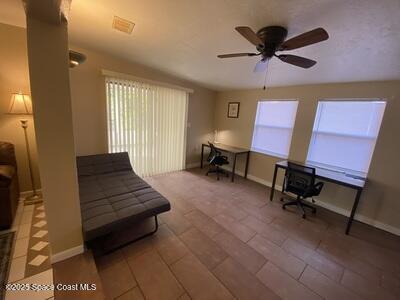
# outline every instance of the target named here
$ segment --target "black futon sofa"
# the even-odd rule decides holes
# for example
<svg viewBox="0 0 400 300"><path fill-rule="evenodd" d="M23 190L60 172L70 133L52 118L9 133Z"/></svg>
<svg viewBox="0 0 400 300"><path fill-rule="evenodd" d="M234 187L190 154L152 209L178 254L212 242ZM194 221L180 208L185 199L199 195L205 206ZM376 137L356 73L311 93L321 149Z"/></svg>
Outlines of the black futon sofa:
<svg viewBox="0 0 400 300"><path fill-rule="evenodd" d="M170 210L170 202L150 186L133 171L127 152L104 154L77 157L78 180L79 184L80 203L82 218L83 234L85 242L89 242L116 232L151 217L155 217L155 230L140 237L147 236L157 231L158 226L157 215L163 212Z"/></svg>

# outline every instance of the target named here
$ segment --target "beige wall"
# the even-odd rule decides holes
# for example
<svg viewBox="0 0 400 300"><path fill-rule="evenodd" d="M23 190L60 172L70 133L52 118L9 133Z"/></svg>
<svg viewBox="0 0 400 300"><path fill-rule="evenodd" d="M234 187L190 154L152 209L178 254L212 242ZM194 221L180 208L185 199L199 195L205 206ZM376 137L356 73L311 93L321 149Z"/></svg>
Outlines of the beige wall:
<svg viewBox="0 0 400 300"><path fill-rule="evenodd" d="M190 95L189 100L188 122L190 126L187 133L187 164L198 163L201 143L211 139L214 126L214 120L215 92L186 81L178 79L162 72L148 68L139 64L135 64L114 58L110 55L77 47L72 45L71 48L81 51L87 55L87 61L77 68L70 70L71 91L73 104L73 114L75 141L77 155L100 153L107 151L104 79L100 73L102 69L125 73L154 80L180 85L193 89L194 93ZM26 93L30 94L26 36L26 29L0 23L0 54L4 59L0 59L0 140L14 143L16 147L21 191L30 190L29 178L23 133L18 116L5 115L8 109L11 93L20 90ZM32 116L27 118L30 120L28 130L33 158L34 172L37 185L40 186L39 171L37 165L37 155Z"/></svg>
<svg viewBox="0 0 400 300"><path fill-rule="evenodd" d="M400 140L398 136L400 129L400 80L390 82L376 82L332 84L284 87L268 88L265 92L261 89L219 92L217 96L215 119L215 125L219 133L219 141L236 146L250 147L256 111L257 102L261 99L298 99L299 103L289 158L298 161L305 161L312 130L318 99L327 98L384 98L388 101L385 113L368 176L369 181L365 189L359 205L358 213L361 220L377 225L398 233L400 232L400 203L398 199L400 192L400 184L398 180L398 171L400 167ZM354 191L327 183L319 199L328 205L333 205L338 211L349 210L352 205L354 197ZM282 159L252 152L249 167L249 174L267 182L272 182L274 163ZM226 118L228 101L240 101L240 117L236 119L230 119ZM243 170L243 158L239 164L239 169Z"/></svg>
<svg viewBox="0 0 400 300"><path fill-rule="evenodd" d="M73 105L74 132L77 155L86 155L107 152L106 117L106 108L105 87L104 78L101 74L102 69L128 74L135 76L182 86L193 89L194 93L189 95L188 123L190 124L187 133L187 164L199 162L200 146L202 142L205 142L212 137L214 125L214 115L215 99L216 93L189 82L175 78L156 70L137 64L132 63L112 57L112 56L73 46L70 48L83 53L87 56L87 61L78 67L70 70L71 89Z"/></svg>
<svg viewBox="0 0 400 300"><path fill-rule="evenodd" d="M31 116L23 117L19 116L7 115L10 103L11 93L20 91L30 95L28 64L26 37L26 30L21 28L0 23L0 118L0 141L5 141L13 143L16 148L16 155L17 159L20 188L21 191L31 190L30 179L28 170L26 149L23 130L19 120L22 118L28 119L28 136L31 147L31 152L33 160L33 167L34 175L37 187L40 187L40 182L37 164L37 155L34 130L34 124Z"/></svg>
<svg viewBox="0 0 400 300"><path fill-rule="evenodd" d="M71 47L86 54L88 58L84 64L70 71L73 118L76 152L81 155L105 152L107 148L105 128L106 124L104 86L100 70L105 69L185 86L194 89L195 93L190 96L188 122L192 124L188 131L187 164L198 162L200 142L210 139L214 128L219 129L221 141L238 146L250 146L257 101L261 99L281 99L294 98L300 100L290 155L291 159L302 161L306 158L318 98L383 97L389 100L369 174L369 183L362 198L358 213L374 222L387 224L400 229L400 205L397 199L400 187L396 178L396 169L400 168L400 161L397 154L400 150L400 143L396 135L400 130L398 115L400 111L400 82L351 83L272 88L266 90L247 90L222 92L217 94L214 120L214 92L140 65L113 58L109 55L77 47ZM0 59L0 140L6 140L16 144L21 186L21 190L29 190L29 177L26 167L25 147L18 117L3 115L7 110L12 92L20 90L29 93L29 80L25 29L7 25L0 23L0 56L7 59ZM249 174L266 181L271 181L274 163L279 159L262 154L252 153L250 164ZM321 200L340 208L348 210L352 203L354 192L329 184L325 188ZM241 101L240 119L227 119L226 114L228 101ZM39 173L36 165L36 151L32 121L29 130L33 150L35 175L39 180ZM243 161L237 166L242 169Z"/></svg>

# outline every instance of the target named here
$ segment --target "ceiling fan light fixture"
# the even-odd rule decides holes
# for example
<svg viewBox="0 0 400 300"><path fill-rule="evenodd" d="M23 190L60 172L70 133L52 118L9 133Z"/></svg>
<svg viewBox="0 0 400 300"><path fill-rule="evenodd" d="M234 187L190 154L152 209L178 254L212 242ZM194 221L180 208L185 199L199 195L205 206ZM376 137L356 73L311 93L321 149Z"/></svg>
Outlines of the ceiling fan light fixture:
<svg viewBox="0 0 400 300"><path fill-rule="evenodd" d="M289 54L285 54L277 55L276 52L279 51L293 50L321 42L326 40L330 37L324 28L317 28L286 40L287 34L287 29L281 26L266 26L255 32L249 26L239 26L234 29L257 48L255 49L260 53L235 53L218 55L219 58L226 58L250 56L261 55L262 59L257 64L253 72L264 72L268 67L267 63L270 58L276 57L283 62L306 69L313 67L318 62L307 58Z"/></svg>
<svg viewBox="0 0 400 300"><path fill-rule="evenodd" d="M86 60L86 56L83 54L75 51L69 50L69 64L70 68L73 68L81 64Z"/></svg>

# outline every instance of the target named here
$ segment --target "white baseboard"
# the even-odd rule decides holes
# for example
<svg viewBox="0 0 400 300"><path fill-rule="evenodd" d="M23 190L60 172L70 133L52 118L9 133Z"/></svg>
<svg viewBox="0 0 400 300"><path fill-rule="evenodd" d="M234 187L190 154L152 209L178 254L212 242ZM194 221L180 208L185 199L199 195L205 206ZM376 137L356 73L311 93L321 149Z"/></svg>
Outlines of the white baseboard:
<svg viewBox="0 0 400 300"><path fill-rule="evenodd" d="M400 236L400 229L385 223L380 222L368 217L356 213L354 219L363 223L370 225L374 227L391 233L395 235ZM323 201L318 201L317 205L326 209L347 217L350 215L350 211ZM273 183L252 175L248 173L247 179L251 180L271 188ZM235 173L240 176L244 177L244 172L240 171L236 171ZM276 184L276 190L282 190L282 186ZM227 167L222 167L227 170L231 172L231 169ZM308 201L312 201L307 199L306 199Z"/></svg>
<svg viewBox="0 0 400 300"><path fill-rule="evenodd" d="M79 245L79 246L74 247L58 253L51 255L51 263L53 264L67 259L80 254L84 252L84 247L83 245Z"/></svg>
<svg viewBox="0 0 400 300"><path fill-rule="evenodd" d="M32 194L33 194L33 190L27 190L29 191L24 191L20 192L20 198L24 198ZM42 191L42 189L38 189L35 191L40 192Z"/></svg>
<svg viewBox="0 0 400 300"><path fill-rule="evenodd" d="M196 168L200 167L200 162L196 162L198 163L192 163L186 164L185 168L188 169Z"/></svg>
<svg viewBox="0 0 400 300"><path fill-rule="evenodd" d="M356 220L382 230L386 231L395 235L400 236L400 229L392 226L388 224L380 222L368 217L364 216L360 214L356 214L354 218ZM326 209L347 217L349 217L350 213L350 211L323 201L320 201L316 200L318 201L317 205Z"/></svg>

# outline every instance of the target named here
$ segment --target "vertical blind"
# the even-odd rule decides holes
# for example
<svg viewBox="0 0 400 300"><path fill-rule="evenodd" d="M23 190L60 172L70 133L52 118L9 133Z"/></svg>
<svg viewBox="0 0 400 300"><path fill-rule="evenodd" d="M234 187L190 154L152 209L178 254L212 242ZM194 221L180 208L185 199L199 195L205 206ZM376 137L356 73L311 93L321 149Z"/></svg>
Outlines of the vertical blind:
<svg viewBox="0 0 400 300"><path fill-rule="evenodd" d="M313 131L308 153L307 161L311 163L328 166L334 169L351 171L365 175L368 171L384 113L386 102L377 100L378 101L319 101Z"/></svg>
<svg viewBox="0 0 400 300"><path fill-rule="evenodd" d="M287 158L288 156L292 137L292 133L296 116L298 101L259 101L258 103L252 142L252 151L259 152L270 155Z"/></svg>
<svg viewBox="0 0 400 300"><path fill-rule="evenodd" d="M187 107L188 103L188 93L181 90L145 83L128 80L106 77L108 133L108 142L109 152L128 152L135 172L141 176L148 176L185 169Z"/></svg>

